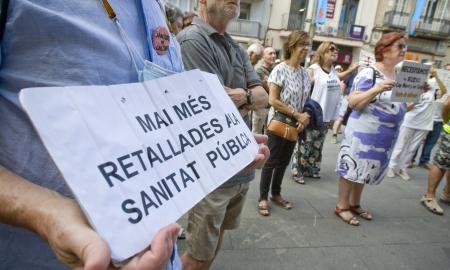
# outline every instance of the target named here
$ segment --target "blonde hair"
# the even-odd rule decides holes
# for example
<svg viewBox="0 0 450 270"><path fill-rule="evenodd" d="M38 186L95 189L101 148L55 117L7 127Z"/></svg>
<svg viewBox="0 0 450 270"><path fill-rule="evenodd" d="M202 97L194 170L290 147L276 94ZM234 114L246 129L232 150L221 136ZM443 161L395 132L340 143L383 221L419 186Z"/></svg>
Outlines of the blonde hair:
<svg viewBox="0 0 450 270"><path fill-rule="evenodd" d="M321 43L321 44L318 48L315 55L314 56L312 62L312 64L319 64L319 66L323 66L323 65L325 61L325 55L328 51L331 46L334 45L336 48L336 46L333 42L329 41Z"/></svg>

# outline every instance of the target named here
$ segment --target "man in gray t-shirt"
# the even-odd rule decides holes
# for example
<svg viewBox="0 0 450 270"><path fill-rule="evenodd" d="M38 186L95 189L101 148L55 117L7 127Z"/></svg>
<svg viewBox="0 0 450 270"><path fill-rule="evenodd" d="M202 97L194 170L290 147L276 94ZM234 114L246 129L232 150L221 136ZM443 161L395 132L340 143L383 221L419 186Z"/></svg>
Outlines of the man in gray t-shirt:
<svg viewBox="0 0 450 270"><path fill-rule="evenodd" d="M276 51L271 47L266 47L263 52L263 59L262 64L256 67L256 71L262 81L262 85L267 93L268 95L269 93L268 79L275 63L276 57ZM266 127L267 117L269 109L267 108L264 108L256 110L252 113L252 132L262 134Z"/></svg>
<svg viewBox="0 0 450 270"><path fill-rule="evenodd" d="M177 37L180 44L185 70L196 69L216 74L230 97L246 121L249 122L248 115L249 110L267 107L268 96L262 86L259 78L252 66L244 49L239 46L225 31L229 22L239 14L238 3L227 2L220 0L201 0L199 4L199 18L194 18L192 25L179 33ZM189 213L187 231L187 251L182 258L183 262L183 269L208 269L219 249L224 230L237 228L240 215L244 203L250 180L254 178L254 172L242 171L236 175L197 204Z"/></svg>

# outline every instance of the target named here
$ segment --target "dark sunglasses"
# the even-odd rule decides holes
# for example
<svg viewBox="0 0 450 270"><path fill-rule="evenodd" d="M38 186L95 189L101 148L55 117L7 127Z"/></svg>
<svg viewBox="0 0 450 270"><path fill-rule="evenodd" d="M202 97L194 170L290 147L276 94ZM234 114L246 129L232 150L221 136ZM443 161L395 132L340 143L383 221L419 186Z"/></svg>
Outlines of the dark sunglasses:
<svg viewBox="0 0 450 270"><path fill-rule="evenodd" d="M397 47L399 50L407 50L407 45L402 43L401 44L397 44L395 46L395 44L391 46Z"/></svg>
<svg viewBox="0 0 450 270"><path fill-rule="evenodd" d="M333 52L339 52L339 50L334 46L332 46L328 48L328 51Z"/></svg>

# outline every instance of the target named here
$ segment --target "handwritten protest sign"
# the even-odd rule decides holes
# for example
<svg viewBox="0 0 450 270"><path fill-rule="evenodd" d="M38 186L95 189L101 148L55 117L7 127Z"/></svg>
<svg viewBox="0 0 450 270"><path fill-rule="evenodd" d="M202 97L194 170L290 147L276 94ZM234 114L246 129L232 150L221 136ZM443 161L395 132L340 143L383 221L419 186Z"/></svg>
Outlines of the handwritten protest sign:
<svg viewBox="0 0 450 270"><path fill-rule="evenodd" d="M396 79L396 84L392 90L391 101L396 102L419 102L420 96L423 92L422 88L427 79L429 71L432 66L410 61L403 61L399 74L397 74Z"/></svg>
<svg viewBox="0 0 450 270"><path fill-rule="evenodd" d="M450 91L450 71L442 69L437 69L436 72L439 79L443 82L447 89L447 91Z"/></svg>
<svg viewBox="0 0 450 270"><path fill-rule="evenodd" d="M371 66L372 65L376 62L374 54L370 52L363 50L360 51L359 60L359 65L363 67Z"/></svg>
<svg viewBox="0 0 450 270"><path fill-rule="evenodd" d="M113 261L122 261L145 249L160 228L175 221L204 197L250 163L258 151L257 143L215 75L195 70L147 82L121 85L39 88L23 89L20 94L21 102L31 119L44 143L94 228L110 245Z"/></svg>

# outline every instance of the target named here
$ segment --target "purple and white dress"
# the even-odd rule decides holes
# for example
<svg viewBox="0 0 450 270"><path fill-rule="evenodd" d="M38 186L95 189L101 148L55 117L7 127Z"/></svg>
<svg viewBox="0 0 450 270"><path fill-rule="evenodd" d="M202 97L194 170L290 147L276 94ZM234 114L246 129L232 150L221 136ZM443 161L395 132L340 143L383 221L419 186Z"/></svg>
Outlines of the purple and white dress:
<svg viewBox="0 0 450 270"><path fill-rule="evenodd" d="M397 138L398 131L406 111L406 107L405 103L395 102L390 101L391 95L391 91L386 91L376 96L362 111L353 110L349 118L345 133L338 156L336 170L339 176L351 181L363 184L379 184L383 179L387 171L389 161L393 147ZM369 68L365 68L359 72L353 83L352 90L365 91L373 87L373 69ZM385 80L395 78L388 78L382 73L374 67L376 71L376 79L375 84L379 83Z"/></svg>

